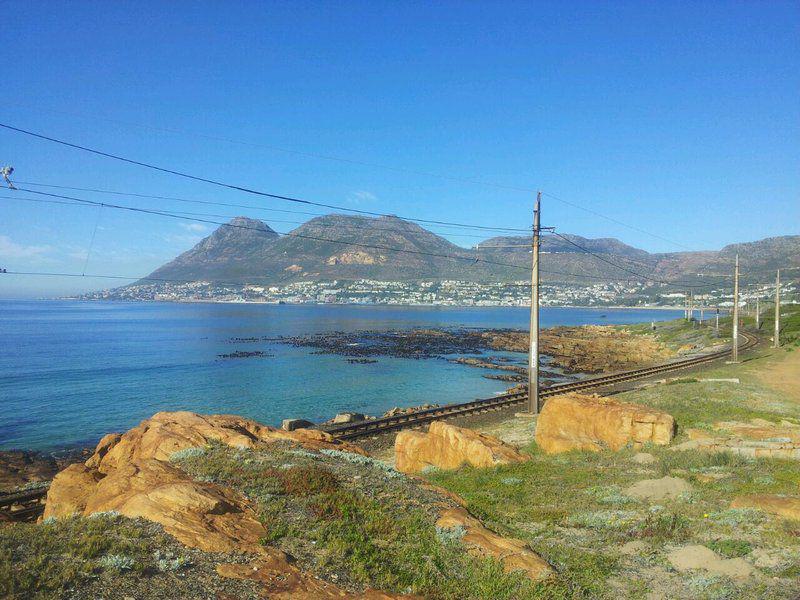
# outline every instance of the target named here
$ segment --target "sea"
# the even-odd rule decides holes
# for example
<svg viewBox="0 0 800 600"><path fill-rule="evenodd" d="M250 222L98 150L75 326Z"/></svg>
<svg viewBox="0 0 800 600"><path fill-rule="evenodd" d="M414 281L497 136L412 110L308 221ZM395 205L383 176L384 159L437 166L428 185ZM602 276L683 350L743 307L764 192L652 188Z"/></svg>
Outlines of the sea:
<svg viewBox="0 0 800 600"><path fill-rule="evenodd" d="M312 348L299 348L273 341L237 343L232 338L271 338L336 331L411 329L417 327L483 327L528 329L529 310L521 307L433 307L366 305L305 305L51 301L4 301L0 301L0 450L15 449L54 451L92 446L107 432L126 430L159 411L184 410L242 415L270 425L279 425L283 418L305 418L318 423L346 410L378 415L393 407L465 401L501 393L509 384L484 378L486 371L435 359L419 360L378 356L376 363L350 364L343 356L316 354ZM541 325L625 324L679 318L680 311L636 309L542 308ZM218 356L238 351L263 350L267 357L225 359Z"/></svg>

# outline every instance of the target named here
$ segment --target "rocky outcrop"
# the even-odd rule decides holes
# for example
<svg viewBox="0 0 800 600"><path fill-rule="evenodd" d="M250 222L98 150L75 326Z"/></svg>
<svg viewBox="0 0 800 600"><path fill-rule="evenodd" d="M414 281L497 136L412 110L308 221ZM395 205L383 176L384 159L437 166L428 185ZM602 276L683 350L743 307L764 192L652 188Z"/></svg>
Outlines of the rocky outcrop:
<svg viewBox="0 0 800 600"><path fill-rule="evenodd" d="M113 511L132 518L140 517L156 522L185 545L211 552L242 552L255 555L255 560L245 564L220 564L217 570L221 576L255 580L263 584L269 598L296 599L338 598L377 600L402 597L370 590L350 595L340 588L299 569L286 554L276 548L262 545L260 541L267 533L246 500L230 489L211 483L196 481L168 462L174 452L204 445L213 441L233 446L248 447L288 440L310 449L335 449L367 455L363 450L350 444L335 441L330 435L320 431L303 429L284 431L261 425L251 420L225 415L205 416L187 412L159 413L122 435L111 433L101 440L92 456L84 463L71 465L56 476L48 492L44 518Z"/></svg>
<svg viewBox="0 0 800 600"><path fill-rule="evenodd" d="M728 452L750 458L776 458L794 460L800 460L800 425L787 421L777 424L761 419L754 419L749 422L717 422L712 426L712 430L700 429L687 429L689 440L675 447L679 450L698 450L708 452Z"/></svg>
<svg viewBox="0 0 800 600"><path fill-rule="evenodd" d="M494 558L501 562L506 572L517 571L523 571L527 577L533 580L541 580L551 576L555 573L548 563L537 554L528 548L525 542L517 539L501 537L486 528L463 508L452 508L444 511L436 523L437 528L442 529L456 530L462 532L461 542L472 552L480 556Z"/></svg>
<svg viewBox="0 0 800 600"><path fill-rule="evenodd" d="M538 419L535 438L540 448L548 454L577 450L597 451L606 448L616 451L628 445L639 448L646 443L668 445L674 436L675 422L671 415L645 406L620 402L611 398L571 393L548 398Z"/></svg>
<svg viewBox="0 0 800 600"><path fill-rule="evenodd" d="M0 490L12 490L17 487L36 482L43 482L51 480L58 470L58 466L54 458L36 452L20 451L0 451Z"/></svg>
<svg viewBox="0 0 800 600"><path fill-rule="evenodd" d="M800 521L800 497L783 496L766 494L751 495L736 497L731 504L731 508L753 508L758 509L773 515L787 519Z"/></svg>
<svg viewBox="0 0 800 600"><path fill-rule="evenodd" d="M157 522L184 544L210 551L228 551L253 546L265 532L247 506L229 490L212 484L194 481L168 463L170 458L176 451L203 446L212 441L239 447L252 447L259 444L288 440L312 449L331 448L367 455L363 450L350 444L335 441L329 434L314 430L283 431L243 418L225 415L206 416L188 412L159 413L122 435L110 433L100 441L95 452L85 463L72 465L56 476L48 492L44 518L113 510L130 517L142 517Z"/></svg>
<svg viewBox="0 0 800 600"><path fill-rule="evenodd" d="M413 430L405 430L398 433L395 442L395 465L399 471L407 473L417 473L429 466L447 470L456 469L464 465L470 465L476 467L487 467L530 460L530 457L496 438L467 429L454 426L438 420L431 424L427 433Z"/></svg>

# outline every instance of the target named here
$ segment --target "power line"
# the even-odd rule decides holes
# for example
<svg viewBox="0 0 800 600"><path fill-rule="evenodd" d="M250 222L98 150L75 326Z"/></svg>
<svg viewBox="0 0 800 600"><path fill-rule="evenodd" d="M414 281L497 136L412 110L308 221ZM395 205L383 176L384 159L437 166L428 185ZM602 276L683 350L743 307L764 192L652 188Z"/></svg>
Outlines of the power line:
<svg viewBox="0 0 800 600"><path fill-rule="evenodd" d="M304 199L265 192L234 184L227 183L143 162L80 145L0 123L0 127L30 136L108 158L176 176L258 196L325 208L373 216L385 217L396 216L391 214L360 210L333 204L322 203ZM526 231L525 229L492 227L434 220L399 217L406 220L443 225L450 225L495 231Z"/></svg>
<svg viewBox="0 0 800 600"><path fill-rule="evenodd" d="M220 206L274 212L312 216L326 216L333 213L327 213L271 208L246 204L231 203L155 195L116 191L92 188L87 188L39 183L37 182L17 181L18 184L66 190L88 192L151 199ZM500 232L509 230L506 228L495 229L487 226L481 226L450 224L440 224L444 227L460 229L472 229L479 226L483 230ZM410 218L403 219L412 222L425 222L427 221ZM528 231L521 228L515 231L522 232ZM460 235L448 233L446 235Z"/></svg>
<svg viewBox="0 0 800 600"><path fill-rule="evenodd" d="M359 225L351 223L343 224L322 223L316 222L314 226L329 228L337 228L388 231L393 232L408 233L408 230L396 228L387 228L365 225ZM84 203L32 198L25 198L17 196L0 196L3 199L41 203L48 203L59 204L78 207L85 207L92 206ZM230 218L232 219L243 215L230 215L210 213L199 213L183 211L169 211L175 214L204 217ZM485 236L473 234L442 232L437 232L433 230L425 230L440 235L448 235L452 237L464 237L481 239L485 239ZM270 223L276 223L302 225L309 223L309 222L269 219ZM336 213L320 214L320 216L335 216Z"/></svg>
<svg viewBox="0 0 800 600"><path fill-rule="evenodd" d="M421 250L405 249L325 238L292 232L285 232L273 231L279 235L332 243L411 254L451 259L476 263L482 263L513 268L531 270L527 267L467 256L458 256L429 252ZM170 212L119 205L95 201L23 188L17 188L21 191L83 203L88 205L103 206L116 209L162 216L166 217L241 229L247 229L267 233L264 229L241 224L227 223L197 217L185 216Z"/></svg>
<svg viewBox="0 0 800 600"><path fill-rule="evenodd" d="M98 119L124 126L188 136L192 136L210 140L254 147L258 147L287 154L387 170L397 172L422 175L428 177L505 190L532 193L539 191L532 188L498 183L479 179L456 176L377 163L346 158L327 154L299 151L261 143L238 140L233 138L206 134L177 129L138 124L94 115L85 115L63 111L39 108L39 110L94 120ZM544 195L564 204L583 211L629 229L655 238L686 250L692 249L673 240L619 220L594 210L543 191Z"/></svg>
<svg viewBox="0 0 800 600"><path fill-rule="evenodd" d="M418 250L412 250L333 239L288 232L274 231L279 235L332 243L412 254L458 260L475 264L481 263L530 271L531 267L489 260L478 257L449 255ZM113 204L23 188L19 188L19 191L70 201L89 206L103 206L111 208L197 222L241 229L248 229L265 233L263 229L246 225L220 222L207 219L181 215L171 212L154 210ZM586 274L547 270L542 270L543 273L581 279L609 280L607 276L598 276ZM659 280L655 281L664 285L675 287L707 287L705 286L689 286ZM633 275L643 277L638 273L624 269ZM58 200L47 200L54 203L67 204ZM591 254L593 252L583 249Z"/></svg>
<svg viewBox="0 0 800 600"><path fill-rule="evenodd" d="M614 267L629 273L639 278L666 285L678 287L703 288L713 285L717 285L716 283L704 282L708 285L700 285L686 284L679 282L669 282L651 277L642 273L629 269L610 260L594 252L583 246L556 232L555 235L570 244L599 260Z"/></svg>

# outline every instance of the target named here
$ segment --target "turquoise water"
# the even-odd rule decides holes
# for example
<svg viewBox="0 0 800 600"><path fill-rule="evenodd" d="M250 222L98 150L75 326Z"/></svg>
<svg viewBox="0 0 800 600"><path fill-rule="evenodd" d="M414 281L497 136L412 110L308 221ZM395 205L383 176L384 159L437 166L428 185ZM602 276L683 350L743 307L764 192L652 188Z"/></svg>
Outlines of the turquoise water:
<svg viewBox="0 0 800 600"><path fill-rule="evenodd" d="M437 360L416 360L382 357L374 364L348 364L341 356L312 354L309 348L295 348L272 342L244 344L228 343L231 337L295 335L337 330L396 329L424 326L528 327L528 311L524 308L479 308L307 305L127 303L62 301L0 301L0 449L18 448L48 450L93 445L107 432L125 430L160 410L172 410L240 414L274 426L287 416L322 421L345 409L378 414L394 406L458 402L503 392L507 384L482 378L486 371ZM680 311L544 308L541 316L543 326L601 323L630 323L680 317ZM264 350L274 357L221 360L216 355L237 350Z"/></svg>

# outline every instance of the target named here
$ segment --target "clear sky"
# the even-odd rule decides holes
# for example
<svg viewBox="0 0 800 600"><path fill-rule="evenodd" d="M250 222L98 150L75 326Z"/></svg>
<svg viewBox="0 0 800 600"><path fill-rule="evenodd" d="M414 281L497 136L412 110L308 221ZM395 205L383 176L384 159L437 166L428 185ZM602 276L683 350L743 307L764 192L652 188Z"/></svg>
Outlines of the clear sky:
<svg viewBox="0 0 800 600"><path fill-rule="evenodd" d="M380 212L509 227L529 227L534 188L629 224L628 228L545 196L542 224L589 237L611 236L647 250L717 249L729 243L800 232L800 5L796 2L368 2L3 2L1 122L138 159L267 191ZM294 211L303 207L182 180L0 130L0 163L14 165L16 180L257 205ZM10 270L82 272L98 209L11 200L3 190L0 196L0 266ZM196 224L102 209L87 273L143 275L197 242L209 229ZM76 196L154 208L261 217L278 231L290 231L304 216L74 192ZM50 295L111 286L106 280L0 276L0 296ZM469 247L478 239L449 235L450 240ZM305 154L335 156L357 162L327 160ZM475 179L517 189L463 182ZM438 173L454 179L426 176L418 171ZM397 170L355 164L377 163Z"/></svg>

